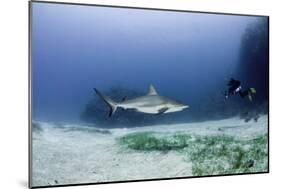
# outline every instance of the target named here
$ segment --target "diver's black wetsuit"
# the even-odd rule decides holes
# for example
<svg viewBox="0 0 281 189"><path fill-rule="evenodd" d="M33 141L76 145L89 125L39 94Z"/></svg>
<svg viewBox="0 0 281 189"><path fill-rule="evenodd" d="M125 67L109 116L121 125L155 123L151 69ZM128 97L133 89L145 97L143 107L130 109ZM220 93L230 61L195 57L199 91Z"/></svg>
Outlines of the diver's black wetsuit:
<svg viewBox="0 0 281 189"><path fill-rule="evenodd" d="M248 96L249 94L249 90L244 90L246 91L239 91L239 95L242 97Z"/></svg>
<svg viewBox="0 0 281 189"><path fill-rule="evenodd" d="M228 83L228 87L229 85L228 91L225 96L227 98L231 95L235 95L237 92L243 99L244 97L249 95L249 89L248 89L244 91L242 91L241 82L238 80L236 80L234 79L232 77Z"/></svg>

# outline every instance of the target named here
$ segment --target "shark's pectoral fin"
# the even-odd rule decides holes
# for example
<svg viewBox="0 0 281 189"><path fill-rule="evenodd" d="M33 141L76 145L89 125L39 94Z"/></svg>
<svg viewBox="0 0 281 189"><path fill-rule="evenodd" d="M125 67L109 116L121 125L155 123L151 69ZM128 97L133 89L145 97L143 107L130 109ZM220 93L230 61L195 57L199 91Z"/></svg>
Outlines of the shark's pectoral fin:
<svg viewBox="0 0 281 189"><path fill-rule="evenodd" d="M157 114L155 115L159 115L164 113L170 108L162 108L160 109L159 109Z"/></svg>

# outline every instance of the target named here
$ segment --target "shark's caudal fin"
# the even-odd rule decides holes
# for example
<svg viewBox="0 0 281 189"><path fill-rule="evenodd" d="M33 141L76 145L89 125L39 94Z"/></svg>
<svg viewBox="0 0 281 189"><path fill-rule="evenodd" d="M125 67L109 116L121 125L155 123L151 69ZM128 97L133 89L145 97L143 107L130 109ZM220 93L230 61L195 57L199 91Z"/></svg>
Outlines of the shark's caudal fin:
<svg viewBox="0 0 281 189"><path fill-rule="evenodd" d="M147 95L158 95L157 92L152 84L149 86L149 90Z"/></svg>
<svg viewBox="0 0 281 189"><path fill-rule="evenodd" d="M95 91L98 96L110 107L109 117L110 117L114 114L117 109L117 103L112 100L108 97L99 92L95 87L94 89Z"/></svg>

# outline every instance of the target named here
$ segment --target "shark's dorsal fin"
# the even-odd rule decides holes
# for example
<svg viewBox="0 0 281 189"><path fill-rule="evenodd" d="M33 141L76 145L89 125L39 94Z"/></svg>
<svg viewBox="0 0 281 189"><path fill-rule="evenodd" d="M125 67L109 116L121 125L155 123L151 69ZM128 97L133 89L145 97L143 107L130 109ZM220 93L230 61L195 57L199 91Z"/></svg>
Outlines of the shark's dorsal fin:
<svg viewBox="0 0 281 189"><path fill-rule="evenodd" d="M149 90L147 95L157 95L157 92L152 84L149 86Z"/></svg>

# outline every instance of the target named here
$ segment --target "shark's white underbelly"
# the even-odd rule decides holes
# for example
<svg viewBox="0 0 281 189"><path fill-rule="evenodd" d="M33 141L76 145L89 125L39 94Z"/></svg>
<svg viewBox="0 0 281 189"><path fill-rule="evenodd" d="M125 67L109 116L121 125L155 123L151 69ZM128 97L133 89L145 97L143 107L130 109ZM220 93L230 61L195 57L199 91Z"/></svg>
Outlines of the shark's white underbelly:
<svg viewBox="0 0 281 189"><path fill-rule="evenodd" d="M171 107L168 105L164 105L148 106L134 106L136 105L132 106L128 105L126 106L121 106L122 108L127 109L132 109L138 112L146 113L151 114L156 114L161 113L161 110L167 108L169 108L162 113L169 113L174 112L181 111L184 109L175 107Z"/></svg>
<svg viewBox="0 0 281 189"><path fill-rule="evenodd" d="M135 109L137 110L135 111L146 113L155 114L159 113L159 108L155 107L151 108L146 108L140 107Z"/></svg>
<svg viewBox="0 0 281 189"><path fill-rule="evenodd" d="M161 105L157 106L123 106L122 108L126 109L130 109L134 110L138 112L148 113L151 114L156 114L160 112L158 111L162 108L164 108L164 106L160 106Z"/></svg>

